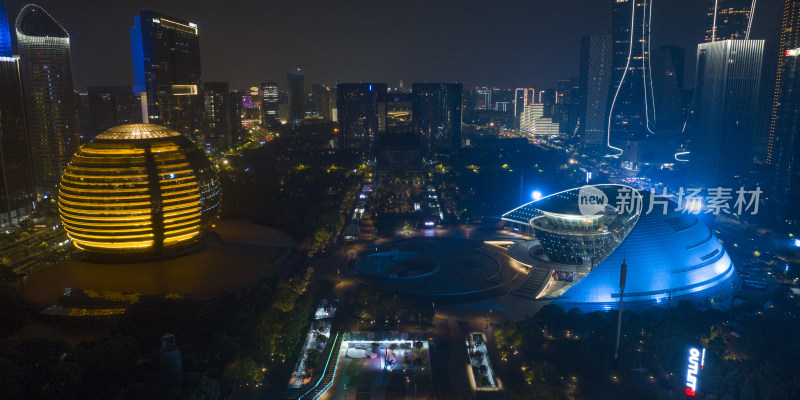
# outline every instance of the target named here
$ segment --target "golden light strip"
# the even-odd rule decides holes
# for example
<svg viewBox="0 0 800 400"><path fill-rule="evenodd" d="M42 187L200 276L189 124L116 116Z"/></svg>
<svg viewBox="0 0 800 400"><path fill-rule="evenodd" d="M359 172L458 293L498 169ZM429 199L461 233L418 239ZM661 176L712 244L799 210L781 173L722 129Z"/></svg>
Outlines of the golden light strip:
<svg viewBox="0 0 800 400"><path fill-rule="evenodd" d="M194 194L196 195L175 198L163 199L162 201L164 204L187 200L188 201L199 201L199 194ZM188 202L185 204L189 204Z"/></svg>
<svg viewBox="0 0 800 400"><path fill-rule="evenodd" d="M112 234L103 236L97 235L92 235L81 232L76 232L72 231L73 235L83 238L98 239L107 239L112 240L123 239L146 238L151 238L154 236L153 233L134 235L125 234L121 235L114 235L113 232L108 232Z"/></svg>
<svg viewBox="0 0 800 400"><path fill-rule="evenodd" d="M73 194L66 193L59 188L59 198L67 197L71 198L91 200L102 201L130 200L137 199L148 199L151 197L148 195L142 195L120 196L88 196ZM111 190L110 192L116 192Z"/></svg>
<svg viewBox="0 0 800 400"><path fill-rule="evenodd" d="M149 219L151 211L149 208L145 209L118 210L85 210L77 209L60 205L60 209L68 211L77 215L88 213L92 215L116 215L147 214Z"/></svg>
<svg viewBox="0 0 800 400"><path fill-rule="evenodd" d="M99 175L95 176L91 175L82 175L74 174L68 171L64 171L64 176L67 176L79 179L126 179L147 178L148 176L147 174L119 175Z"/></svg>
<svg viewBox="0 0 800 400"><path fill-rule="evenodd" d="M98 203L78 202L67 200L64 196L59 199L59 203L63 203L70 204L75 206L92 207L133 207L144 206L149 207L151 203L149 201L145 202L134 202L124 203L120 202L106 203ZM93 199L96 200L101 200L99 199Z"/></svg>

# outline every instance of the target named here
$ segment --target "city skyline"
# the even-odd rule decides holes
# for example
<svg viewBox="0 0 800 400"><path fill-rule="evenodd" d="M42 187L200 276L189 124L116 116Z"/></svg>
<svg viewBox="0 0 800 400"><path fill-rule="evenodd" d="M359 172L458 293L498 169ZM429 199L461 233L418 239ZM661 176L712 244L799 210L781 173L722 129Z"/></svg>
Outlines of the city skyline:
<svg viewBox="0 0 800 400"><path fill-rule="evenodd" d="M272 78L285 90L284 74L298 64L303 66L309 82L332 84L339 82L387 82L392 87L400 80L411 82L460 81L467 87L483 85L502 87L554 87L557 81L578 75L580 37L611 32L611 3L582 0L569 5L557 2L532 2L518 5L474 3L467 7L455 7L450 3L425 4L421 2L373 9L368 5L353 4L345 6L313 2L306 7L295 7L288 3L245 4L241 7L222 7L210 2L125 2L121 3L85 2L84 6L105 17L82 22L82 11L63 2L45 1L38 2L59 20L71 34L76 88L83 90L88 86L132 84L128 28L132 17L147 9L189 20L198 25L201 39L201 53L211 55L203 58L203 80L230 82L232 88L246 88ZM671 2L653 2L653 48L663 45L678 45L693 53L705 34L707 5L703 2L683 0ZM758 5L751 38L764 38L779 5L765 2ZM14 15L27 3L17 0L8 2L8 15ZM694 60L686 59L687 82L694 76ZM100 34L107 39L99 43L92 38ZM475 49L488 49L490 53L476 53ZM588 12L571 13L576 9L592 10ZM564 30L561 26L572 26L578 29ZM277 39L264 41L259 35Z"/></svg>
<svg viewBox="0 0 800 400"><path fill-rule="evenodd" d="M295 399L557 399L785 399L800 391L800 210L800 86L800 0L762 3L752 0L596 0L501 2L209 1L48 1L16 9L20 0L0 0L0 391L5 399Z"/></svg>

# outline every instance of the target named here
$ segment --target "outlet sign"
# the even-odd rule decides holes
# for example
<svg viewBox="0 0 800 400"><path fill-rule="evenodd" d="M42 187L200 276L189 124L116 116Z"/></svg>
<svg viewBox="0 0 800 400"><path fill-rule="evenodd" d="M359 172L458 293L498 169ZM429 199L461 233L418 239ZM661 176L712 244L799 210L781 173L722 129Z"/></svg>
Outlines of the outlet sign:
<svg viewBox="0 0 800 400"><path fill-rule="evenodd" d="M696 348L691 348L689 351L688 365L687 372L685 393L689 396L692 397L696 396L697 390L697 382L699 370L702 370L704 365L705 349L699 350Z"/></svg>

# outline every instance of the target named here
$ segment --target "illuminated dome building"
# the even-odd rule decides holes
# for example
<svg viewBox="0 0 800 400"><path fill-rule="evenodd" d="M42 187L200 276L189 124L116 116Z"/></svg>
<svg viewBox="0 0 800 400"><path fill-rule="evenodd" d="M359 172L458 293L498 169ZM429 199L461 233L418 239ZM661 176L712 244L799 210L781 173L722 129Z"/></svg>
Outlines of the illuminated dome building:
<svg viewBox="0 0 800 400"><path fill-rule="evenodd" d="M709 301L724 299L731 295L735 267L723 246L706 225L693 214L678 210L678 203L658 198L650 212L650 193L619 185L596 185L564 191L521 206L503 215L503 220L531 226L537 240L520 242L510 248L511 255L540 271L543 279L533 298L551 301L567 310L577 308L585 312L619 308L620 266L624 259L627 265L627 281L624 294L624 308L638 310L665 307L671 302L673 306L680 300L688 300L699 306L707 305ZM635 205L631 207L617 207L621 202Z"/></svg>
<svg viewBox="0 0 800 400"><path fill-rule="evenodd" d="M197 146L179 133L158 125L146 124L128 124L110 129L83 146L75 153L64 172L59 187L58 203L61 219L68 234L76 247L91 253L158 255L196 243L217 218L220 207L219 180L208 159Z"/></svg>

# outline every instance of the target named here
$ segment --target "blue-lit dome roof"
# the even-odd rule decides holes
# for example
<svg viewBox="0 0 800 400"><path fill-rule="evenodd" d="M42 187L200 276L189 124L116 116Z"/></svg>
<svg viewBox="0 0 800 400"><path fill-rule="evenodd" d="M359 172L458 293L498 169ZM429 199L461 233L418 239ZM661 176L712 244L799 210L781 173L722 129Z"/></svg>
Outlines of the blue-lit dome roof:
<svg viewBox="0 0 800 400"><path fill-rule="evenodd" d="M588 273L563 292L549 298L566 309L577 308L587 312L618 307L619 297L620 267L624 259L627 265L627 277L624 297L625 309L645 309L667 305L668 300L689 300L700 306L710 298L731 295L731 282L735 268L727 252L711 230L693 214L678 210L678 203L669 200L666 209L657 202L649 213L650 192L640 191L642 203L638 218L631 219L631 229L618 230L622 234L605 249L587 246L584 254L602 255L592 263L593 267L583 266ZM518 223L526 221L531 224L551 260L560 258L554 251L574 252L575 242L573 238L563 239L565 246L559 247L550 242L561 240L552 230L544 229L535 222L542 214L554 209L554 203L560 200L577 203L577 193L581 189L577 188L530 203L504 214L504 219ZM608 229L604 226L596 231L575 233L588 236L605 234ZM602 185L603 192L610 193L609 188L628 188L620 185ZM565 270L581 270L572 263ZM566 210L570 207L562 204L555 209ZM576 213L573 218L583 218L582 214ZM610 204L614 204L616 199L610 197ZM550 269L558 272L557 264ZM540 201L544 210L538 209Z"/></svg>

